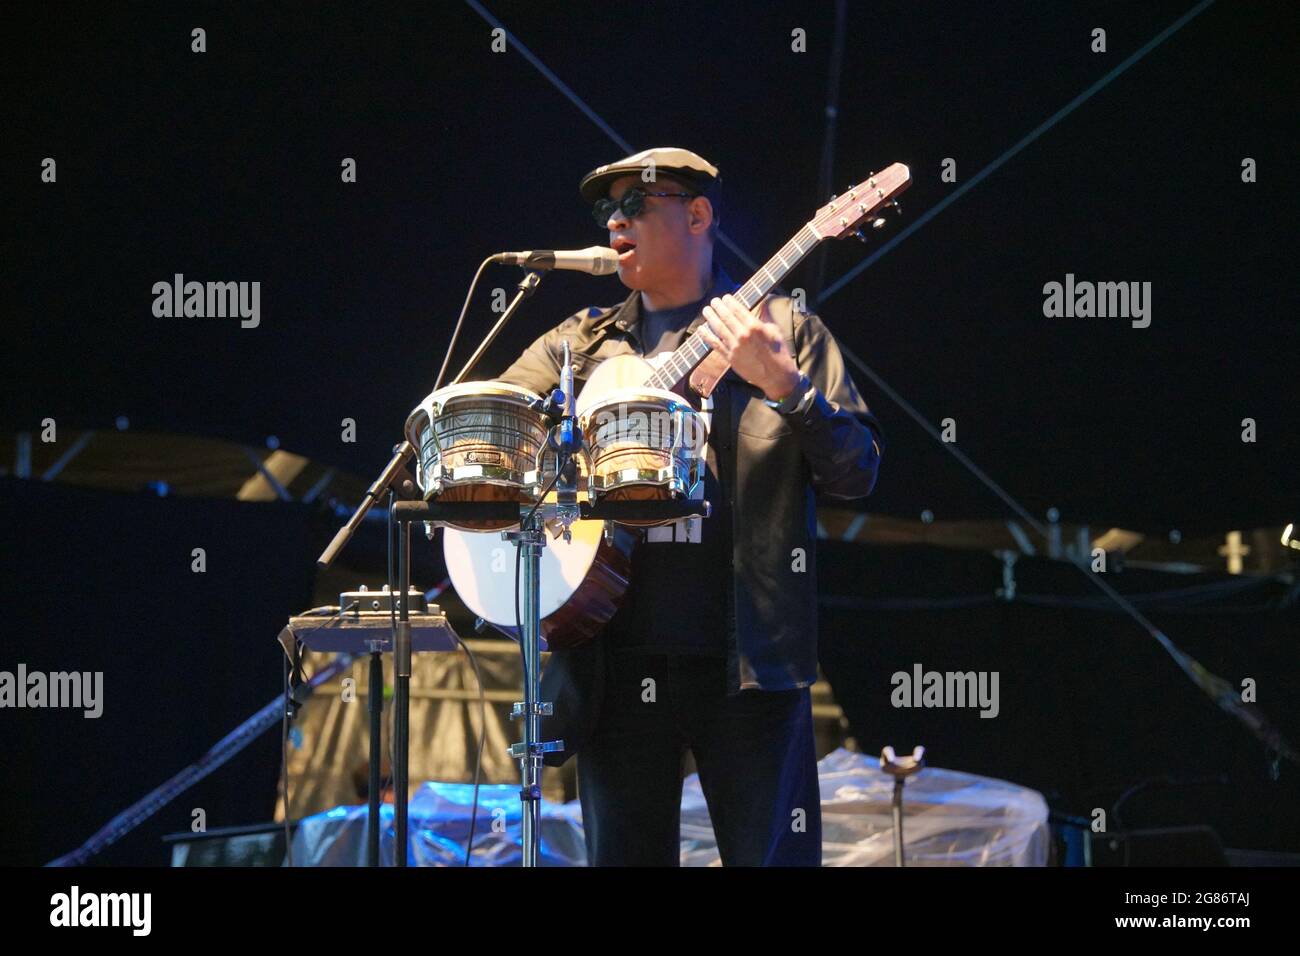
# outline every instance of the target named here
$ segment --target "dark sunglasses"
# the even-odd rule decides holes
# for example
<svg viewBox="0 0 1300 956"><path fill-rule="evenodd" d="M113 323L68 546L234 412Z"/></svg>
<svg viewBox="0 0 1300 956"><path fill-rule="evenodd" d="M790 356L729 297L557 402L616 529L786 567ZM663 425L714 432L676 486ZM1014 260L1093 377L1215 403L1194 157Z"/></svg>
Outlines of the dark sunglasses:
<svg viewBox="0 0 1300 956"><path fill-rule="evenodd" d="M681 192L648 192L638 186L627 189L619 200L605 199L598 200L593 207L593 218L600 227L605 228L609 220L616 210L621 210L624 216L629 219L636 217L643 211L646 197L695 198L696 194Z"/></svg>

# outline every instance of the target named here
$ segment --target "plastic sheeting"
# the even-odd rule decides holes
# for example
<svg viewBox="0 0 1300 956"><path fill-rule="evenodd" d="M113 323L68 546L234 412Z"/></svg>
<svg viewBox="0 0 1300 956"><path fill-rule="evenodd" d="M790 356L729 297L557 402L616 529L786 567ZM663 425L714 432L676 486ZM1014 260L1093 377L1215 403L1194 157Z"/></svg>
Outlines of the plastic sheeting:
<svg viewBox="0 0 1300 956"><path fill-rule="evenodd" d="M408 866L464 866L474 792L473 784L427 782L414 791L408 807ZM301 820L292 840L294 866L365 866L367 805L339 807ZM472 866L519 866L521 862L521 815L518 785L480 785ZM576 801L563 805L542 799L539 858L545 866L586 866L585 849L582 838L581 813ZM390 803L380 807L380 855L382 866L393 866L395 843L394 808Z"/></svg>
<svg viewBox="0 0 1300 956"><path fill-rule="evenodd" d="M1047 804L1039 792L1004 781L929 766L909 779L904 788L904 853L907 866L1042 866L1047 864L1050 841ZM839 748L818 762L823 830L823 866L894 866L894 840L892 812L894 779L879 769L879 759ZM720 862L698 776L692 774L684 786L681 829L683 866L717 866Z"/></svg>
<svg viewBox="0 0 1300 956"><path fill-rule="evenodd" d="M930 767L910 778L904 790L904 830L906 863L919 866L1041 866L1047 864L1049 843L1048 808L1040 793L1004 781ZM877 759L838 748L819 762L824 866L893 866L894 837L892 820L893 778L879 770ZM411 832L409 866L463 866L473 792L469 784L424 783L412 797L409 813ZM293 840L295 865L364 865L366 807L341 807L303 820ZM481 786L472 866L507 866L520 864L520 813L517 786ZM578 801L560 804L542 801L540 861L547 866L586 865ZM684 781L682 807L682 866L721 866L698 775L692 775ZM386 804L381 811L381 856L386 866L393 862L393 809Z"/></svg>

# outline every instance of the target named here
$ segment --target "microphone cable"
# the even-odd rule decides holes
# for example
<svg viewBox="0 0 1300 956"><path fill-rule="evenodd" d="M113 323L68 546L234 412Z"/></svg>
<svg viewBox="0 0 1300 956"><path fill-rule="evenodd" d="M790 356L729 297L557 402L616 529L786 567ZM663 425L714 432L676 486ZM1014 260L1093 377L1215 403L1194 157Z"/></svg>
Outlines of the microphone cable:
<svg viewBox="0 0 1300 956"><path fill-rule="evenodd" d="M452 336L434 384L434 392L441 387L444 378L471 301L476 287L486 267L494 261L496 255L485 258L479 266L472 280L457 321L454 327Z"/></svg>

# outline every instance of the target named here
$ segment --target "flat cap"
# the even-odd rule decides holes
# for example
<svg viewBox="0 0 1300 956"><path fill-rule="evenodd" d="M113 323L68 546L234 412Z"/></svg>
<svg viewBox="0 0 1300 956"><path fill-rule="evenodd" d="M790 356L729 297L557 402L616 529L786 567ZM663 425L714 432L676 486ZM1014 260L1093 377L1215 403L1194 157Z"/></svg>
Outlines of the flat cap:
<svg viewBox="0 0 1300 956"><path fill-rule="evenodd" d="M675 147L658 147L637 153L613 163L600 166L588 173L580 183L580 193L585 201L593 203L606 196L610 184L617 178L632 174L640 175L652 162L656 173L670 175L691 184L700 192L705 192L718 180L719 170L693 151Z"/></svg>

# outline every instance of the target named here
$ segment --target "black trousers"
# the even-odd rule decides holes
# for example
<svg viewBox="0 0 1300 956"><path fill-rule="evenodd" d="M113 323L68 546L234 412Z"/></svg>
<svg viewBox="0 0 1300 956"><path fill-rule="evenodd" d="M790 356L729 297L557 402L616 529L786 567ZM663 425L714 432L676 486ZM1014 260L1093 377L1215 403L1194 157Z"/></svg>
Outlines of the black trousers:
<svg viewBox="0 0 1300 956"><path fill-rule="evenodd" d="M810 692L808 688L778 691L746 690L728 697L725 660L711 657L613 652L609 657L604 696L592 737L575 757L588 861L591 866L677 866L680 859L680 808L685 750L692 750L724 865L821 866L821 818Z"/></svg>

